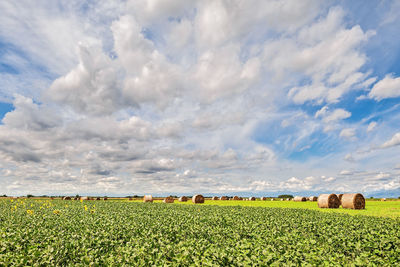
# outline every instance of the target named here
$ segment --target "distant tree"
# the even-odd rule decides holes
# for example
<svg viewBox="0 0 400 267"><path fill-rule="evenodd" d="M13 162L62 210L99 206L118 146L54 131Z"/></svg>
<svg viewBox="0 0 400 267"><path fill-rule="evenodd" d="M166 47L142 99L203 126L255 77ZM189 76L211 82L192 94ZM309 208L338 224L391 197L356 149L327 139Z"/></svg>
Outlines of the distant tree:
<svg viewBox="0 0 400 267"><path fill-rule="evenodd" d="M371 199L373 199L372 195L370 198Z"/></svg>
<svg viewBox="0 0 400 267"><path fill-rule="evenodd" d="M27 198L31 198L35 196L31 194L29 194L28 193Z"/></svg>
<svg viewBox="0 0 400 267"><path fill-rule="evenodd" d="M80 195L79 194L75 194L77 195L74 197L79 198L80 198Z"/></svg>
<svg viewBox="0 0 400 267"><path fill-rule="evenodd" d="M5 194L3 194L2 197L7 197L7 195ZM400 197L399 196L399 198L400 198Z"/></svg>
<svg viewBox="0 0 400 267"><path fill-rule="evenodd" d="M285 194L283 195L279 195L278 198L294 198L294 196L293 195Z"/></svg>

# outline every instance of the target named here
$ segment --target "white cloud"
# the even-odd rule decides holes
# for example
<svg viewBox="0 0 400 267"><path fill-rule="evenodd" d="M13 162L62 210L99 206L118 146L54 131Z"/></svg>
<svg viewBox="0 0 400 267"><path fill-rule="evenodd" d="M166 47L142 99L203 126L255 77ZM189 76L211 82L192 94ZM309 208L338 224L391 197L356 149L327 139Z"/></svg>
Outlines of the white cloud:
<svg viewBox="0 0 400 267"><path fill-rule="evenodd" d="M368 95L369 97L379 101L386 98L392 98L399 97L400 95L400 77L395 78L390 74L388 75L387 75L381 80L376 83L371 90Z"/></svg>
<svg viewBox="0 0 400 267"><path fill-rule="evenodd" d="M335 122L341 120L351 117L351 113L343 109L336 109L330 112L327 106L325 106L315 113L315 118L317 118L321 117L324 122L327 123Z"/></svg>
<svg viewBox="0 0 400 267"><path fill-rule="evenodd" d="M347 105L336 105L349 91L365 89L376 81L370 72L364 72L367 56L363 46L374 33L365 31L347 18L346 9L315 1L183 1L139 0L133 1L94 2L85 7L80 1L31 3L27 2L0 2L0 42L5 45L0 61L15 67L17 73L0 73L0 99L13 103L15 109L5 115L0 126L0 187L13 194L40 193L96 193L129 194L149 192L205 192L326 190L340 186L343 177L334 177L348 160L355 169L367 156L357 156L357 163L352 156L354 150L370 142L383 143L378 130L366 140L362 134L355 140L356 133L365 132L365 120L358 124L346 119L352 116ZM393 173L382 168L381 172L390 176L378 178L379 173L369 173L368 188L381 188L383 180L393 183ZM355 182L346 184L347 191L360 186L356 182L367 184L354 172ZM382 148L398 145L395 137L383 144ZM378 126L372 121L367 128L368 133ZM351 138L351 143L337 138ZM373 90L387 78L374 85Z"/></svg>
<svg viewBox="0 0 400 267"><path fill-rule="evenodd" d="M373 121L371 122L370 122L367 128L367 132L371 132L372 131L376 128L377 124L377 122Z"/></svg>
<svg viewBox="0 0 400 267"><path fill-rule="evenodd" d="M400 145L400 133L395 133L397 134L394 134L392 138L381 145L380 148L388 148Z"/></svg>
<svg viewBox="0 0 400 267"><path fill-rule="evenodd" d="M356 136L356 130L353 128L347 128L345 129L344 129L340 132L339 136L342 137L349 139L351 139Z"/></svg>
<svg viewBox="0 0 400 267"><path fill-rule="evenodd" d="M46 93L46 97L61 104L69 106L78 113L101 115L110 114L119 109L121 105L120 85L117 79L117 70L113 66L113 62L97 48L89 47L79 46L79 52L80 64L66 75L55 80Z"/></svg>
<svg viewBox="0 0 400 267"><path fill-rule="evenodd" d="M355 162L355 160L353 156L351 155L353 154L346 154L344 158L344 160L345 160L349 162Z"/></svg>

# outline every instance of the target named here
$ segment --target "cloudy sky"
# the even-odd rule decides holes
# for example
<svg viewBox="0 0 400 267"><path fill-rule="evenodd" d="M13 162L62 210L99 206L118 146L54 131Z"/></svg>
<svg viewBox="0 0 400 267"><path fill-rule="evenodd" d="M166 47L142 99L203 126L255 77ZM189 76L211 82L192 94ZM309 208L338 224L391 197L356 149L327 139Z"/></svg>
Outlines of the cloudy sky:
<svg viewBox="0 0 400 267"><path fill-rule="evenodd" d="M381 192L391 195L400 195L400 18L400 1L288 1L188 1L184 0L86 1L24 1L2 0L0 8L0 194L16 195L29 194L92 194L107 195L209 193L271 195L281 192L362 192L368 195Z"/></svg>

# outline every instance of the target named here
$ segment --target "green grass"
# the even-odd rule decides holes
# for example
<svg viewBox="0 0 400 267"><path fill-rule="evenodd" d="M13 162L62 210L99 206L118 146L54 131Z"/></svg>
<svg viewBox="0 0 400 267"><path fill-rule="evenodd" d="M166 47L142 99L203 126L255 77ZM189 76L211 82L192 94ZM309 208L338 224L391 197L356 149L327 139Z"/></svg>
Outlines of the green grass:
<svg viewBox="0 0 400 267"><path fill-rule="evenodd" d="M253 201L234 201L230 200L226 201L220 201L206 200L205 205L233 206L259 207L278 208L308 209L331 213L341 213L353 215L361 215L382 217L395 218L400 218L400 201L387 201L383 202L379 201L366 201L366 209L362 210L355 210L339 208L337 209L322 209L318 208L317 202L310 202L276 201L263 201L259 200ZM189 200L188 202L181 202L175 201L175 204L184 204L189 205L193 203ZM161 201L154 201L157 202L163 202Z"/></svg>

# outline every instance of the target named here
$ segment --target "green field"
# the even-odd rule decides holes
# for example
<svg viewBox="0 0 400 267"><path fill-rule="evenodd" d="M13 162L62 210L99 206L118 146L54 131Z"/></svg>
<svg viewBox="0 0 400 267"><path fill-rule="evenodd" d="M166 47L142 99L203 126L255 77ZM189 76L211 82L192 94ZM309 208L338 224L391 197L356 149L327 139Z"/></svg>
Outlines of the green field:
<svg viewBox="0 0 400 267"><path fill-rule="evenodd" d="M378 212L383 210L381 216L397 217L389 210L399 207L400 202L367 202L367 209L363 211L350 211L354 216L350 216L341 209L321 212L316 209L316 203L308 202L304 203L261 201L239 201L232 206L233 201L206 201L206 205L149 203L140 203L126 200L116 201L105 201L15 200L2 199L0 203L0 266L14 266L107 265L118 266L181 265L215 266L228 265L298 265L307 263L313 265L385 265L398 266L400 262L400 218L377 217Z"/></svg>
<svg viewBox="0 0 400 267"><path fill-rule="evenodd" d="M358 210L344 209L340 207L339 209L322 209L318 208L317 202L310 202L276 201L259 201L261 200L253 201L215 201L209 200L204 204L212 205L233 206L231 205L247 206L258 207L281 208L296 208L316 210L324 212L337 213L343 213L353 215L363 215L383 217L396 218L400 218L400 201L388 201L384 202L378 201L366 201L366 209L362 210Z"/></svg>

